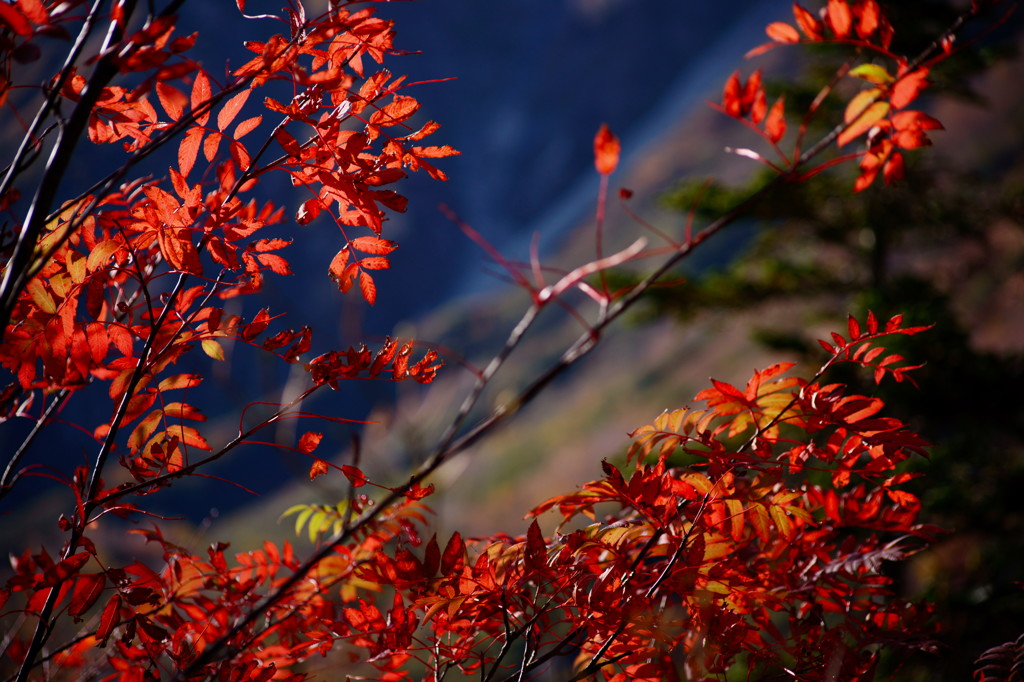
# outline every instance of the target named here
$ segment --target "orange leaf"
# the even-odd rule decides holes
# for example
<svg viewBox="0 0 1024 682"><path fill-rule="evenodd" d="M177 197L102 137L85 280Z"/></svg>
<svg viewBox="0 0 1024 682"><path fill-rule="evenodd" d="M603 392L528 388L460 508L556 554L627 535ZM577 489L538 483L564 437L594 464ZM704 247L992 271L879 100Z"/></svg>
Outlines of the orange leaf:
<svg viewBox="0 0 1024 682"><path fill-rule="evenodd" d="M904 149L912 149L932 144L925 131L929 130L940 130L944 128L939 121L919 111L901 111L892 117L894 131L892 137L893 142L898 146Z"/></svg>
<svg viewBox="0 0 1024 682"><path fill-rule="evenodd" d="M848 106L846 120L853 123L840 134L837 141L840 146L847 144L869 130L889 113L890 107L889 103L884 101L876 101L865 107L864 102L855 97Z"/></svg>
<svg viewBox="0 0 1024 682"><path fill-rule="evenodd" d="M30 20L41 25L49 23L49 15L45 6L41 0L18 0L18 4L20 8Z"/></svg>
<svg viewBox="0 0 1024 682"><path fill-rule="evenodd" d="M823 26L820 20L807 10L798 4L794 3L793 10L795 18L800 28L809 39L816 40L820 40L823 36Z"/></svg>
<svg viewBox="0 0 1024 682"><path fill-rule="evenodd" d="M851 99L846 108L844 114L844 122L850 124L867 109L872 104L878 101L882 91L878 88L871 88L860 92Z"/></svg>
<svg viewBox="0 0 1024 682"><path fill-rule="evenodd" d="M773 22L766 27L766 33L768 37L777 42L784 43L798 43L800 40L800 34L795 28L788 24L783 22Z"/></svg>
<svg viewBox="0 0 1024 682"><path fill-rule="evenodd" d="M920 92L930 84L927 78L929 72L928 68L921 68L911 73L901 76L898 81L894 84L890 97L890 101L894 109L900 109L906 106L916 99Z"/></svg>
<svg viewBox="0 0 1024 682"><path fill-rule="evenodd" d="M314 451L318 447L324 434L315 432L307 432L302 435L299 441L298 446L299 451L304 454L308 454Z"/></svg>
<svg viewBox="0 0 1024 682"><path fill-rule="evenodd" d="M859 3L855 11L858 16L858 21L856 29L859 36L863 38L869 38L878 28L881 24L881 10L876 0L866 0L866 2Z"/></svg>
<svg viewBox="0 0 1024 682"><path fill-rule="evenodd" d="M603 175L608 175L615 171L619 161L620 149L620 143L618 139L610 130L606 124L602 124L594 139L595 166L598 172Z"/></svg>
<svg viewBox="0 0 1024 682"><path fill-rule="evenodd" d="M827 7L826 21L836 37L843 38L847 37L850 32L852 21L852 16L850 8L845 0L829 0Z"/></svg>
<svg viewBox="0 0 1024 682"><path fill-rule="evenodd" d="M318 477L327 473L328 469L328 465L323 459L316 458L309 471L309 476L310 480L314 480Z"/></svg>

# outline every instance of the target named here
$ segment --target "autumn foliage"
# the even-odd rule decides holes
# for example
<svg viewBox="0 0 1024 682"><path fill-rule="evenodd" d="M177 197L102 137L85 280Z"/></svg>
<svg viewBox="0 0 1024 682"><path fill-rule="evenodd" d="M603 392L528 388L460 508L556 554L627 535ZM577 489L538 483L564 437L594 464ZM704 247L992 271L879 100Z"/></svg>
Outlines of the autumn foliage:
<svg viewBox="0 0 1024 682"><path fill-rule="evenodd" d="M925 522L904 462L928 454L926 441L885 410L884 403L831 379L836 366L861 367L876 383L912 381L915 365L887 348L890 339L928 330L871 314L822 340L823 362L810 376L783 362L756 372L744 387L713 380L691 406L667 411L633 432L621 466L604 461L600 478L538 505L524 537L438 538L426 523L431 474L515 413L597 343L603 330L628 310L661 275L743 214L747 203L698 229L689 221L675 237L658 231L609 256L600 237L610 176L619 164L620 141L603 125L593 143L600 183L594 259L566 272L492 255L530 296L529 307L422 464L391 481L370 480L357 459L337 463L316 454L324 435L304 427L293 442L276 445L303 459L311 477L342 476L350 493L336 505L301 504L283 512L308 539L237 549L218 542L201 551L169 539L148 499L256 443L278 422L345 419L304 411L303 400L356 379L432 382L443 364L428 344L399 339L311 355L313 328L287 325L258 298L268 278L291 274L289 225L316 223L333 255L327 274L340 290L378 303L376 280L399 245L387 235L387 217L407 207L394 185L413 171L444 181L438 160L459 153L434 139L440 125L420 117L413 85L381 65L397 53L394 26L377 7L332 0L318 15L294 1L279 15L243 15L250 21L276 20L279 33L245 43L242 64L222 74L190 57L199 35L176 30L183 0L147 10L133 3L19 1L0 4L0 102L22 135L0 182L0 330L0 422L30 424L17 443L4 439L0 500L34 478L51 478L66 494L54 517L62 535L60 546L20 548L0 586L3 670L13 679L303 679L326 656L331 679L349 675L389 680L466 675L486 680L540 678L631 680L721 679L739 669L750 679L871 679L912 652L936 652L940 636L927 604L904 601L885 567L921 551L943 531ZM915 107L935 64L956 57L957 31L998 3L975 2L956 25L918 56L891 52L893 29L876 0L830 0L816 13L794 4L794 22L769 24L766 49L805 42L847 46L856 60L806 111L789 111L784 96L769 103L760 71L729 77L716 109L755 132L764 147L732 149L776 172L763 193L851 162L860 166L853 191L901 180L905 153L925 146L942 123ZM288 403L239 407L237 434L217 442L194 398L205 377L178 364L223 362L235 343L299 369L304 388ZM562 305L586 327L583 334L506 405L472 423L478 399L542 309ZM23 463L38 437L78 395L102 386L104 420L79 426L91 442L91 463L66 470ZM79 193L62 196L70 163L90 145L110 145L119 159ZM116 518L157 549L159 560L125 559L102 544L100 529ZM843 99L845 113L826 137L808 141L809 124L828 97ZM654 261L642 283L615 291L604 275L611 267ZM300 194L295 206L276 205L260 190L279 182ZM48 70L45 82L31 82L25 64ZM229 302L240 297L257 301L253 314ZM598 311L584 311L573 290Z"/></svg>

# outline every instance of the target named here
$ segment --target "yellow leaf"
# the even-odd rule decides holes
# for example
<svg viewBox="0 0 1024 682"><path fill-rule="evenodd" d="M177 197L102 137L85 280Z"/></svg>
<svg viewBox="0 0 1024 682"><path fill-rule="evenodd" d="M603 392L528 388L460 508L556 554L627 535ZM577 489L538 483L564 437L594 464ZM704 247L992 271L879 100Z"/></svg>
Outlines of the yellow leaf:
<svg viewBox="0 0 1024 682"><path fill-rule="evenodd" d="M876 88L861 93L853 99L847 107L844 118L850 125L838 136L838 143L841 147L865 133L888 114L891 108L889 102L883 101L875 101L875 95L868 97L863 97L866 93L877 92Z"/></svg>
<svg viewBox="0 0 1024 682"><path fill-rule="evenodd" d="M205 339L201 342L202 350L211 358L218 361L225 361L225 356L223 348L219 342L213 339Z"/></svg>

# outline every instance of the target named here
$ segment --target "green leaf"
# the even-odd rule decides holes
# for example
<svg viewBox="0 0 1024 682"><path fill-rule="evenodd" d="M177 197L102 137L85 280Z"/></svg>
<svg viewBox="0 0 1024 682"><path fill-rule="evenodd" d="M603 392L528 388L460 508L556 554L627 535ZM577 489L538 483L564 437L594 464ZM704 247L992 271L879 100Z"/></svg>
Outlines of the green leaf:
<svg viewBox="0 0 1024 682"><path fill-rule="evenodd" d="M849 71L849 75L860 78L869 82L880 85L891 83L894 79L882 66L875 64L862 64Z"/></svg>

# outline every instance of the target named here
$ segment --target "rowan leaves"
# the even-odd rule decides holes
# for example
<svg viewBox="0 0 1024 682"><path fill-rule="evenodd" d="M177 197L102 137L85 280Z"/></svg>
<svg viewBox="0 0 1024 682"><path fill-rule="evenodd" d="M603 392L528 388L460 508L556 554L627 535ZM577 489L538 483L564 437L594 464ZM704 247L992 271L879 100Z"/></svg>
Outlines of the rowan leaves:
<svg viewBox="0 0 1024 682"><path fill-rule="evenodd" d="M890 52L893 29L876 0L828 0L818 15L796 3L792 6L796 26L776 21L766 28L772 42L750 51L747 56L755 56L777 45L800 43L836 43L855 47L863 54L874 55L848 69L847 74L870 85L851 96L845 106L843 122L836 128L836 142L840 148L866 138L866 149L860 153L860 172L854 184L854 191L859 192L871 186L880 173L888 185L903 178L904 160L900 149L908 150L931 144L924 131L942 129L941 124L921 112L900 111L916 100L930 83L928 79L932 62L911 66L910 59ZM741 120L747 119L756 126L761 123L764 110L760 71L756 71L744 87L735 73L726 82L721 110L728 115ZM758 133L774 147L780 160L774 162L758 151L744 148L730 150L735 153L761 162L779 173L796 170L793 165L800 155L804 127L792 152L788 154L776 146L786 133L780 100L773 108L767 124ZM808 178L835 164L850 159L845 156L800 173L799 177ZM910 114L918 120L928 120L928 127L909 127L907 117L900 114ZM818 97L829 95L830 85ZM809 117L817 113L812 108Z"/></svg>
<svg viewBox="0 0 1024 682"><path fill-rule="evenodd" d="M355 289L372 306L398 244L388 236L388 219L408 206L394 186L415 171L445 180L439 161L459 152L431 139L441 126L426 118L409 82L391 72L395 26L371 9L332 0L316 15L294 2L268 25L283 31L250 42L234 70L199 64L188 55L199 35L177 35L177 16L158 9L142 21L125 2L93 15L85 3L0 2L0 103L32 128L5 173L0 206L4 211L1 365L12 375L0 392L0 420L31 418L30 434L1 471L0 497L30 478L64 485L68 503L53 527L62 534L59 553L33 547L14 554L0 591L6 655L22 676L268 680L302 678L312 658L331 656L341 675L437 679L449 674L485 679L530 678L549 660L571 651L577 679L723 679L741 673L866 679L898 631L904 646L929 647L928 607L895 599L886 563L906 560L940 532L923 523L906 460L927 453L927 443L872 395L862 395L828 376L838 363L864 368L877 382L911 380L916 366L887 347L887 337L925 331L870 314L820 342L827 359L809 379L791 363L772 364L738 386L715 379L693 399L703 405L669 409L632 433L623 468L605 460L601 477L534 507L523 535L425 537L432 472L515 409L504 406L473 428L456 418L447 441L403 475L362 454L357 436L347 451L331 441L350 420L313 411L326 403L312 399L360 380L432 382L444 364L436 351L408 339L324 351L305 325L288 326L272 308L233 302L304 265L290 256L295 223L317 230L329 276L344 294ZM817 14L794 3L794 20L767 26L772 45L828 42L851 49L856 62L836 89L844 114L830 138L861 168L854 190L903 176L903 152L925 146L940 121L911 107L927 89L936 59L912 60L890 52L892 28L875 0L827 0ZM216 542L204 549L164 536L166 518L147 506L149 496L212 470L230 482L254 449L274 447L302 462L302 479L336 482L342 501L292 506L283 513L312 546L300 555L290 544L264 541L238 551ZM733 148L796 183L819 171L802 167L810 112L788 112L784 95L769 102L763 72L728 77L719 109L751 130L769 152ZM19 462L40 429L65 421L64 405L86 394L103 421L81 426L89 463L63 472L58 463ZM290 366L289 390L262 393L227 424L213 394L251 355ZM573 270L557 286L543 287L545 268L536 266L536 309L574 287L600 302L602 325L622 311L608 304L633 292L600 291L583 276L647 253L642 245ZM79 137L123 156L111 169L98 154L94 186L60 204L66 161ZM11 67L40 60L51 40L77 51L41 92L53 101L30 113L13 93L36 91L35 70ZM142 562L103 545L113 514L153 549ZM606 180L621 160L620 140L603 124L594 139L594 167ZM1006 669L1002 650L984 655L986 671ZM689 234L670 250L682 255L705 238ZM580 314L592 345L604 329ZM48 186L30 187L37 157ZM71 40L87 34L102 26L103 41ZM224 382L206 382L206 371L227 373ZM270 191L279 177L296 193ZM561 517L555 530L542 515L550 511Z"/></svg>

